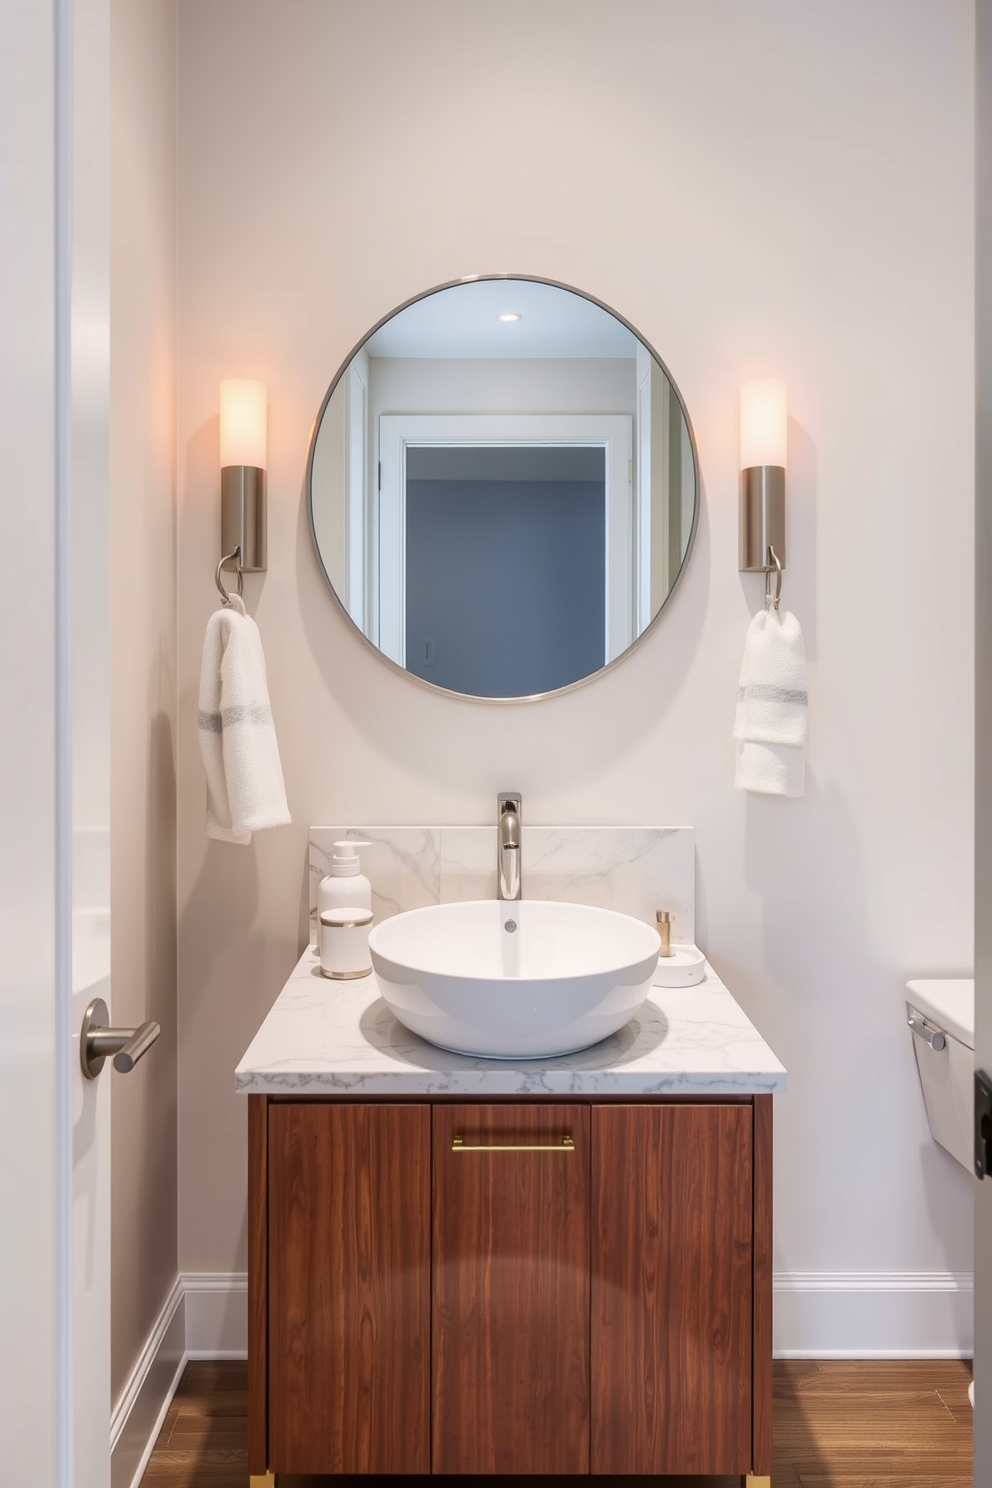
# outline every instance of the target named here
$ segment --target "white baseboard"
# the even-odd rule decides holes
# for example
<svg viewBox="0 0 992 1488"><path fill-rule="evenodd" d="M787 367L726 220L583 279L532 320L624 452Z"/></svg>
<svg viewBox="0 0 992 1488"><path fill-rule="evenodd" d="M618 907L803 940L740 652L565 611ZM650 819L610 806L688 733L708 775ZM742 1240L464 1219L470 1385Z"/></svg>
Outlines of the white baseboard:
<svg viewBox="0 0 992 1488"><path fill-rule="evenodd" d="M112 1488L131 1488L139 1483L173 1397L184 1367L186 1325L182 1277L177 1277L112 1413L110 1431Z"/></svg>
<svg viewBox="0 0 992 1488"><path fill-rule="evenodd" d="M138 1488L188 1359L244 1359L247 1355L247 1276L243 1273L184 1273L177 1277L111 1415L111 1488Z"/></svg>
<svg viewBox="0 0 992 1488"><path fill-rule="evenodd" d="M973 1277L964 1273L781 1273L774 1277L774 1353L783 1359L876 1358L969 1358L973 1350ZM247 1355L247 1276L243 1273L183 1273L176 1280L111 1417L112 1488L137 1488L188 1359L244 1359Z"/></svg>
<svg viewBox="0 0 992 1488"><path fill-rule="evenodd" d="M189 1359L242 1359L247 1357L247 1273L184 1273L182 1277L186 1312L186 1352Z"/></svg>
<svg viewBox="0 0 992 1488"><path fill-rule="evenodd" d="M777 1273L774 1279L774 1354L783 1359L876 1358L963 1358L973 1354L973 1278L970 1273Z"/></svg>

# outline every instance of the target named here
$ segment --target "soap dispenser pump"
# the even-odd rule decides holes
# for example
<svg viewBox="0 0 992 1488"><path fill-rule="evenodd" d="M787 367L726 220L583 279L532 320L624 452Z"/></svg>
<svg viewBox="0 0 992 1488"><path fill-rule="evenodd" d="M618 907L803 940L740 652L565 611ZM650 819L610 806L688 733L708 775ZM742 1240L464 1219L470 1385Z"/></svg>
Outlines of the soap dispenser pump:
<svg viewBox="0 0 992 1488"><path fill-rule="evenodd" d="M325 912L345 908L361 908L372 911L372 887L368 878L361 873L358 849L370 846L369 842L356 839L348 839L335 842L329 872L318 885L316 916L317 933L314 937L315 943L319 943L320 915Z"/></svg>

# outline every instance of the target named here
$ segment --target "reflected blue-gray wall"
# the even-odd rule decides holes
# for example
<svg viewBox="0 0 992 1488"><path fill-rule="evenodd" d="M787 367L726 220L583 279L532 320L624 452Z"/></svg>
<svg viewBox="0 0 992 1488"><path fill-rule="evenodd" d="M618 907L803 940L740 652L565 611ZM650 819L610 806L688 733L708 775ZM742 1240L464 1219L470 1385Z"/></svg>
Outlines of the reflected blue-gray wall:
<svg viewBox="0 0 992 1488"><path fill-rule="evenodd" d="M406 669L440 686L481 696L520 696L559 688L601 668L605 661L605 480L411 479L408 460L406 528Z"/></svg>

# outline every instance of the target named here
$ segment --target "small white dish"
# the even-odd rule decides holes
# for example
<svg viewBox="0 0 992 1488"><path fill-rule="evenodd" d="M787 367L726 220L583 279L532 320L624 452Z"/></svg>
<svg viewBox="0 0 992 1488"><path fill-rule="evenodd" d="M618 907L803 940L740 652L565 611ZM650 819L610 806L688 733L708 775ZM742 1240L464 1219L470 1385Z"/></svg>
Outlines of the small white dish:
<svg viewBox="0 0 992 1488"><path fill-rule="evenodd" d="M695 945L675 944L669 957L659 956L656 969L652 976L652 985L659 987L677 988L697 985L705 979L706 971L706 964L704 955Z"/></svg>

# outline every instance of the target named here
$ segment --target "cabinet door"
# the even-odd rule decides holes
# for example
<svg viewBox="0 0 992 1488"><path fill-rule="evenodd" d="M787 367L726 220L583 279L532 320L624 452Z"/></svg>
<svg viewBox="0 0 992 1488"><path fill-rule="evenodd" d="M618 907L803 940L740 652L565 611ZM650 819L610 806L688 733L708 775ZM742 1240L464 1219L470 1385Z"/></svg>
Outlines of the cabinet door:
<svg viewBox="0 0 992 1488"><path fill-rule="evenodd" d="M429 1471L429 1250L430 1110L428 1106L269 1103L269 1467L282 1473L425 1473Z"/></svg>
<svg viewBox="0 0 992 1488"><path fill-rule="evenodd" d="M592 1474L737 1474L751 1471L752 1202L752 1113L749 1105L675 1105L593 1107L592 1356Z"/></svg>
<svg viewBox="0 0 992 1488"><path fill-rule="evenodd" d="M589 1110L587 1106L500 1105L434 1107L433 1295L433 1471L437 1473L587 1473L589 1469Z"/></svg>

